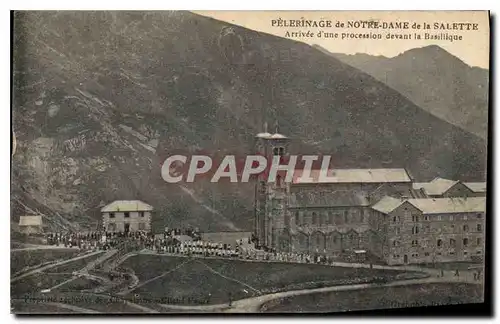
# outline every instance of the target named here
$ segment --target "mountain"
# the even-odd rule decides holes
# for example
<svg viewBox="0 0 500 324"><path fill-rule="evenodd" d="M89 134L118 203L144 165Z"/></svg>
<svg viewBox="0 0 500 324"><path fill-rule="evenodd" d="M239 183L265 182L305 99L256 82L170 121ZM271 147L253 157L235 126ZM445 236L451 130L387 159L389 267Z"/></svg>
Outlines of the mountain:
<svg viewBox="0 0 500 324"><path fill-rule="evenodd" d="M160 176L161 163L166 156L180 149L190 151L203 150L221 155L227 153L243 155L253 152L254 136L263 130L263 122L277 120L280 132L293 138L293 152L332 154L336 167L407 167L416 178L426 180L437 177L479 181L485 179L486 145L483 140L433 116L374 78L308 45L258 32L187 12L17 12L14 18L13 61L13 126L18 144L12 162L12 220L25 213L42 213L52 226L74 228L96 226L100 207L114 199L139 199L155 206L154 227L187 225L198 226L204 231L250 229L253 221L253 184L214 184L204 181L188 184L167 184Z"/></svg>
<svg viewBox="0 0 500 324"><path fill-rule="evenodd" d="M489 71L476 67L471 67L439 46L433 45L427 47L411 49L393 58L363 54L348 55L336 53L332 55L336 58L374 77L399 92L419 106L440 118L485 139L487 138L488 115L488 95Z"/></svg>

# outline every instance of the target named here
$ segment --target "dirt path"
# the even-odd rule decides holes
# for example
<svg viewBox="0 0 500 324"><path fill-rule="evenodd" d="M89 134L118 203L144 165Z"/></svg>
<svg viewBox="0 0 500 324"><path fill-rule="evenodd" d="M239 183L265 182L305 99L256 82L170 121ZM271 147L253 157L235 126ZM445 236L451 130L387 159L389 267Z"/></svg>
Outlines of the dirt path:
<svg viewBox="0 0 500 324"><path fill-rule="evenodd" d="M374 283L346 285L310 289L306 289L287 291L269 294L237 300L233 302L231 306L227 304L188 306L164 304L159 305L170 310L176 310L186 312L192 311L207 312L252 313L259 312L262 305L273 300L289 297L301 295L330 292L355 290L386 287L393 287L417 284L444 283L464 283L479 284L480 282L472 280L472 272L470 277L463 274L457 278L452 271L445 272L443 277L432 276L421 279L413 279L396 281L384 284ZM421 267L420 272L426 272L430 275L440 271L424 271ZM412 271L416 271L414 268Z"/></svg>

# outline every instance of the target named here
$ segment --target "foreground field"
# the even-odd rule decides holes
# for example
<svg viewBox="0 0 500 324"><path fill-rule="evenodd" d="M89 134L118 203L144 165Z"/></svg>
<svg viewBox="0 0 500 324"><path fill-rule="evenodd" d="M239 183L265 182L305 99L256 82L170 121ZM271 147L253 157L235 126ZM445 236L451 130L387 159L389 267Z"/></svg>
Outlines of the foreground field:
<svg viewBox="0 0 500 324"><path fill-rule="evenodd" d="M167 304L191 304L195 305L224 303L233 300L280 291L378 281L390 281L398 279L420 277L420 273L411 273L391 270L333 267L321 265L260 262L248 262L236 260L208 259L190 259L181 257L150 255L137 255L126 260L122 265L134 270L140 281L138 287L129 293L127 297L139 296L156 300L160 303Z"/></svg>
<svg viewBox="0 0 500 324"><path fill-rule="evenodd" d="M63 259L68 259L77 255L80 251L76 249L70 249L56 248L58 249L26 250L19 250L11 252L11 273L14 274L28 267L32 267L40 264L58 260Z"/></svg>
<svg viewBox="0 0 500 324"><path fill-rule="evenodd" d="M80 270L90 262L100 257L101 253L85 257L65 264L57 265L39 273L34 273L21 279L15 281L11 283L11 296L16 297L21 297L27 294L32 294L40 292L41 290L50 288L60 284L73 277L71 272ZM26 260L22 256L30 256L34 264L45 263L41 260L45 260L45 254L49 260L68 260L80 253L76 250L68 251L57 251L62 253L53 253L57 250L37 250L35 251L18 251L14 253L22 260ZM77 287L87 289L96 285L84 279L78 279L73 282L69 283L73 288ZM37 252L35 255L31 252Z"/></svg>
<svg viewBox="0 0 500 324"><path fill-rule="evenodd" d="M279 300L273 301L263 305L262 310L266 312L338 312L379 309L444 305L451 304L474 303L479 303L483 301L483 293L482 286L471 284L435 283L433 284L424 284L395 287L373 288L356 291L349 291L325 293L296 296Z"/></svg>

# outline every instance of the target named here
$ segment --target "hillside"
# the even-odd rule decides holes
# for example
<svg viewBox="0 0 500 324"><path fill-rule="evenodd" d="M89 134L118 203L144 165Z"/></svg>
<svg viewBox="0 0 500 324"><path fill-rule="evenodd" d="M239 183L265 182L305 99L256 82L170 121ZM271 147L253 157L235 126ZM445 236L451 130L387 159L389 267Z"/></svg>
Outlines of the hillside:
<svg viewBox="0 0 500 324"><path fill-rule="evenodd" d="M342 61L367 73L401 93L419 106L440 118L450 123L460 127L484 139L487 139L488 113L488 92L489 74L488 70L469 66L459 59L438 46L427 46L427 47L411 49L393 58L363 54L349 55L337 53L331 55Z"/></svg>
<svg viewBox="0 0 500 324"><path fill-rule="evenodd" d="M486 154L484 141L431 115L374 78L305 44L249 30L187 12L32 12L15 14L13 126L18 143L13 162L12 187L12 219L16 219L20 214L38 212L45 214L50 222L62 226L95 225L101 206L115 199L141 199L155 207L155 225L189 225L206 230L251 229L253 213L253 190L251 184L214 184L203 182L181 185L164 183L160 175L160 165L166 155L178 149L244 154L252 152L254 135L262 130L263 121L279 120L280 132L293 138L295 152L333 154L336 167L406 167L420 180L432 179L436 176L478 181L484 179ZM281 53L292 54L287 61Z"/></svg>

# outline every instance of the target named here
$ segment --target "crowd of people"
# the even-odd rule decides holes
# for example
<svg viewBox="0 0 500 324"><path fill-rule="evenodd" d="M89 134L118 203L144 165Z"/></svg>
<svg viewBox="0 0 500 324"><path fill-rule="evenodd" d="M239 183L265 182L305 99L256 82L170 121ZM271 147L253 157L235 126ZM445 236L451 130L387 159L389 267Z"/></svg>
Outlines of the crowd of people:
<svg viewBox="0 0 500 324"><path fill-rule="evenodd" d="M332 258L317 254L265 251L254 248L250 238L237 240L232 244L216 242L202 241L200 231L187 229L166 229L162 235L155 235L150 232L143 231L127 232L103 232L97 231L85 233L51 233L46 235L47 244L68 247L76 247L86 250L105 250L118 248L120 244L132 246L138 250L146 249L160 253L165 253L177 255L211 257L235 258L251 260L304 263L328 264L334 262Z"/></svg>

